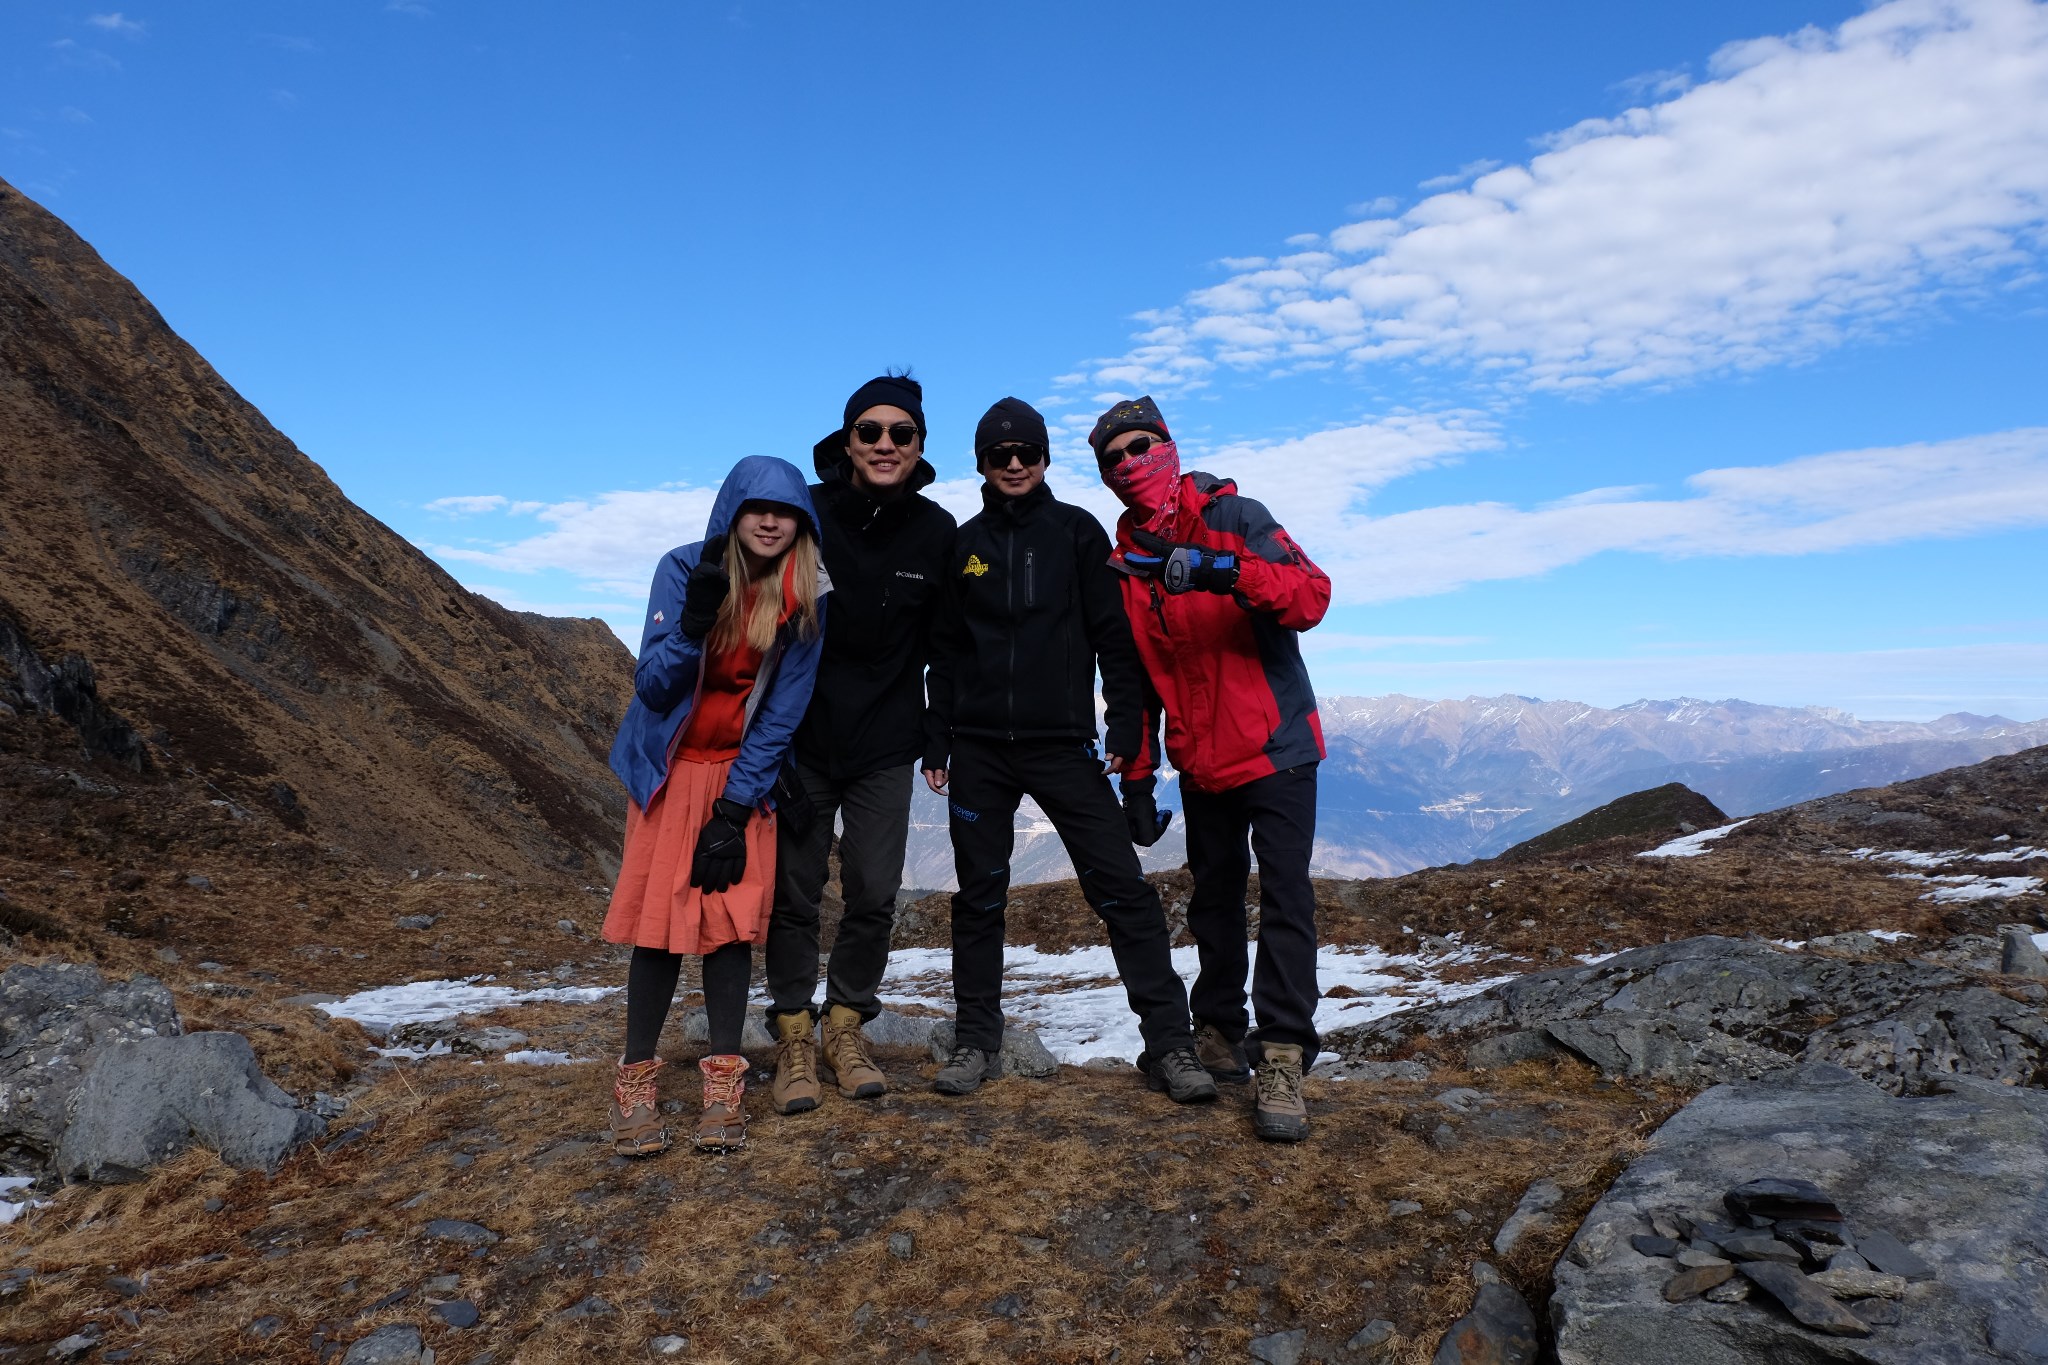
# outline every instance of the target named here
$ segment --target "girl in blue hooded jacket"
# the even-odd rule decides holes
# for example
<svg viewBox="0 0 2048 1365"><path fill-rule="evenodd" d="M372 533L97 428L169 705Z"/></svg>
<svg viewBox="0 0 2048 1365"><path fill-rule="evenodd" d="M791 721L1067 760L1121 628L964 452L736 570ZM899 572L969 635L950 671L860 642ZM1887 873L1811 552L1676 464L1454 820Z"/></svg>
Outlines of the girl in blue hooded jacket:
<svg viewBox="0 0 2048 1365"><path fill-rule="evenodd" d="M745 1144L745 1071L740 1042L754 944L765 941L775 885L776 817L770 792L812 691L821 646L827 581L819 552L817 521L804 479L792 464L770 457L749 457L736 464L719 489L703 541L669 551L655 571L631 701L610 758L630 797L622 866L602 931L605 939L633 947L627 986L627 1042L617 1070L610 1120L616 1152L651 1156L670 1145L656 1101L657 1043L687 954L701 956L710 1052L701 1061L704 1103L694 1142L702 1150L729 1150Z"/></svg>

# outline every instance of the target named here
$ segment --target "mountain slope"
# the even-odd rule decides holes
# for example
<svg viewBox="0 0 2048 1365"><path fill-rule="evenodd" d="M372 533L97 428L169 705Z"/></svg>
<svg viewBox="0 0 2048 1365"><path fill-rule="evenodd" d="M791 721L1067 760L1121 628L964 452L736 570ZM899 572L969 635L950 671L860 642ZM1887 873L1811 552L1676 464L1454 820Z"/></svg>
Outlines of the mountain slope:
<svg viewBox="0 0 2048 1365"><path fill-rule="evenodd" d="M60 221L0 181L0 617L45 668L74 653L90 661L101 699L148 741L151 763L204 777L227 801L263 808L382 865L562 871L597 878L617 862L625 804L604 762L630 682L631 658L600 622L552 620L509 611L472 593L359 507L170 329L149 302Z"/></svg>

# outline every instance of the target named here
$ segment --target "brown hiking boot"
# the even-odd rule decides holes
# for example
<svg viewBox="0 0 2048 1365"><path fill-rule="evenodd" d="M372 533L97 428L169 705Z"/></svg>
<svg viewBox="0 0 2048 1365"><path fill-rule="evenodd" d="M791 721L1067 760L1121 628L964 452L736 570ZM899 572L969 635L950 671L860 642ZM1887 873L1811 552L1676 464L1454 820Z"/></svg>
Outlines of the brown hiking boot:
<svg viewBox="0 0 2048 1365"><path fill-rule="evenodd" d="M1251 1071L1242 1043L1233 1041L1218 1026L1197 1019L1194 1030L1195 1051L1204 1068L1218 1081L1240 1084L1250 1080Z"/></svg>
<svg viewBox="0 0 2048 1365"><path fill-rule="evenodd" d="M1303 1047L1265 1042L1262 1046L1263 1057L1256 1068L1256 1095L1253 1123L1255 1135L1264 1141L1300 1142L1309 1136L1309 1121L1303 1090Z"/></svg>
<svg viewBox="0 0 2048 1365"><path fill-rule="evenodd" d="M823 1028L824 1075L827 1080L835 1080L841 1095L848 1098L875 1098L887 1090L886 1078L871 1057L862 1028L863 1023L858 1012L844 1005L833 1005L828 1009Z"/></svg>
<svg viewBox="0 0 2048 1365"><path fill-rule="evenodd" d="M655 1076L665 1063L658 1057L636 1063L619 1062L615 1075L613 1102L610 1111L610 1130L615 1154L630 1157L654 1155L666 1150L670 1141L658 1109Z"/></svg>
<svg viewBox="0 0 2048 1365"><path fill-rule="evenodd" d="M817 1053L813 1033L814 1021L808 1011L775 1016L773 1023L777 1038L770 1092L771 1103L776 1112L787 1115L811 1111L819 1106L821 1094L817 1071Z"/></svg>
<svg viewBox="0 0 2048 1365"><path fill-rule="evenodd" d="M698 1122L694 1141L697 1148L704 1151L732 1151L744 1147L746 1139L746 1122L744 1110L746 1059L738 1054L721 1054L703 1058L697 1063L704 1078L704 1107Z"/></svg>

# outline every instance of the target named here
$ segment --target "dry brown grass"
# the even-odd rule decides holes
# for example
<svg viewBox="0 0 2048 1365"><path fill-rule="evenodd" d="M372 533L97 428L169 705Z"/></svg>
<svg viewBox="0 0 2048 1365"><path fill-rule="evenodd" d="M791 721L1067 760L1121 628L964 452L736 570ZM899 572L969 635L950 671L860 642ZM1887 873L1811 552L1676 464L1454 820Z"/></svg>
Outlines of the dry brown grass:
<svg viewBox="0 0 2048 1365"><path fill-rule="evenodd" d="M534 1365L640 1354L649 1335L688 1335L693 1360L1003 1360L1180 1360L1197 1345L1214 1358L1238 1358L1254 1333L1304 1325L1327 1351L1376 1316L1398 1323L1407 1349L1423 1351L1470 1300L1469 1269L1530 1180L1549 1175L1574 1192L1574 1214L1590 1203L1623 1150L1673 1103L1597 1084L1581 1067L1528 1065L1486 1078L1498 1103L1470 1125L1430 1100L1457 1072L1425 1085L1311 1084L1317 1135L1296 1149L1250 1142L1242 1091L1212 1109L1181 1109L1144 1090L1136 1075L1063 1070L1058 1084L1007 1080L961 1102L942 1101L925 1088L930 1065L904 1053L884 1058L899 1091L874 1106L836 1101L811 1115L777 1118L756 1099L750 1150L719 1158L678 1150L648 1162L614 1162L599 1142L608 1071L599 1066L539 1068L445 1060L391 1071L360 1097L343 1124L374 1123L370 1134L331 1153L304 1151L273 1178L230 1171L202 1153L179 1158L135 1186L67 1190L13 1231L9 1250L38 1269L0 1332L13 1345L53 1340L92 1321L154 1361L316 1360L313 1338L350 1340L386 1320L419 1323L444 1360L467 1360L487 1348ZM373 1314L362 1311L387 1294L454 1272L485 1320L466 1334L440 1326L419 1293ZM421 1235L430 1217L474 1219L503 1238L480 1257ZM1533 1291L1575 1219L1530 1242L1503 1270ZM617 1311L579 1322L556 1315L594 1293ZM665 1074L665 1093L694 1101L686 1062ZM116 1272L145 1282L141 1297L122 1300L105 1283ZM1430 1133L1443 1121L1468 1134L1440 1151ZM247 1326L267 1314L286 1325L260 1343ZM1390 1199L1419 1200L1423 1214L1391 1220ZM891 1233L915 1238L908 1261L890 1254ZM1020 1296L1014 1319L990 1311L1004 1293Z"/></svg>

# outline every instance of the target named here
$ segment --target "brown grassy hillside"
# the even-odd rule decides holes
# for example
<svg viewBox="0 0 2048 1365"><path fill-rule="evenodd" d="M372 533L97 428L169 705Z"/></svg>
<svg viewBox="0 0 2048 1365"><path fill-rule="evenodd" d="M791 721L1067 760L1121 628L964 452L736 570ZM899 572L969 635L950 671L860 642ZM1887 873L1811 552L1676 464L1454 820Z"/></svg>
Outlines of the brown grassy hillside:
<svg viewBox="0 0 2048 1365"><path fill-rule="evenodd" d="M202 775L234 803L266 809L385 868L552 869L596 878L617 861L624 802L604 762L629 687L630 656L598 621L557 622L509 611L464 589L420 552L362 510L173 332L146 299L60 221L0 181L0 629L50 669L74 652L91 662L102 699L146 740L153 765ZM23 668L0 650L0 678Z"/></svg>

